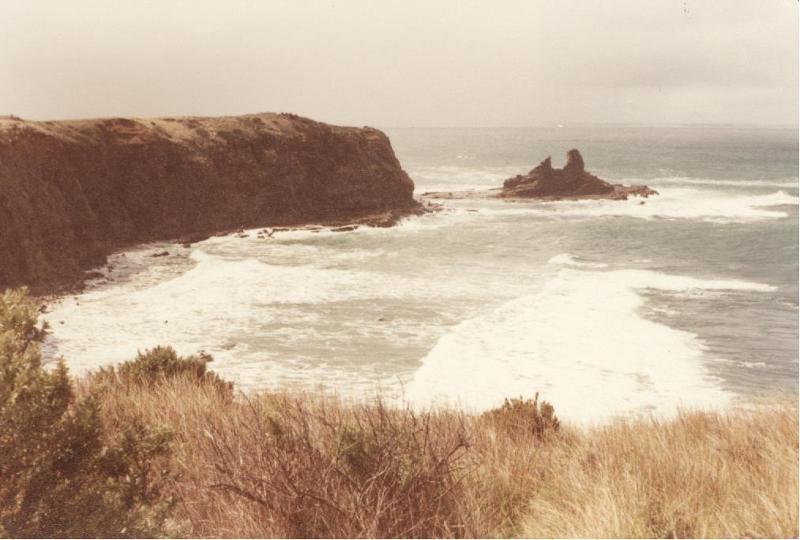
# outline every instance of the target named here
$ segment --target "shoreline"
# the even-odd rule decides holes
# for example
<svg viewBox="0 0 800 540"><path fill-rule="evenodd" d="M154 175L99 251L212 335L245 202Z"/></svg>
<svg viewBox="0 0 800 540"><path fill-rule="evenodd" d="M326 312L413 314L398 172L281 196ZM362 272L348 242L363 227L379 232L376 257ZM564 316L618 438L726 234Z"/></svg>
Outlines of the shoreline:
<svg viewBox="0 0 800 540"><path fill-rule="evenodd" d="M168 240L193 241L221 232L243 228L350 222L389 226L403 216L418 211L419 203L413 199L414 183L401 166L386 134L373 128L340 127L289 114L264 113L226 117L110 118L63 121L28 121L8 117L0 120L0 190L7 195L0 216L0 247L0 287L29 286L37 295L78 289L86 269L106 264L107 255L143 243Z"/></svg>
<svg viewBox="0 0 800 540"><path fill-rule="evenodd" d="M404 209L397 209L371 213L350 219L345 218L313 221L304 223L283 223L231 228L202 232L196 232L176 237L145 242L136 242L116 248L105 255L106 259L103 263L85 269L83 275L32 285L20 285L16 287L5 287L6 290L25 286L42 310L52 302L87 290L86 281L96 277L100 269L109 267L108 257L129 251L154 243L172 244L187 247L213 237L220 237L243 233L248 230L260 230L258 235L267 238L276 232L293 231L317 231L328 229L334 232L349 232L361 227L384 228L393 227L403 219L437 212L442 209L442 205L433 202L419 200L417 205Z"/></svg>
<svg viewBox="0 0 800 540"><path fill-rule="evenodd" d="M593 200L626 200L630 197L636 197L642 199L641 204L650 196L659 195L657 191L643 185L634 185L628 186L621 184L612 184L614 190L608 193L596 194L574 194L539 196L513 196L505 195L503 187L474 190L454 191L424 192L418 196L422 201L435 200L480 200L497 199L512 202L547 202Z"/></svg>

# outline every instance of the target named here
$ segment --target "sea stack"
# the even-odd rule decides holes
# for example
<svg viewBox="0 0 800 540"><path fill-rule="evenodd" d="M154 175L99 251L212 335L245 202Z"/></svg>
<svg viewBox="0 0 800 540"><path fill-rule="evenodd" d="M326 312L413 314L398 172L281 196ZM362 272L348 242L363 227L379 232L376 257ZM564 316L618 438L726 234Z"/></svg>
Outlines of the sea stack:
<svg viewBox="0 0 800 540"><path fill-rule="evenodd" d="M551 160L549 156L527 174L508 179L504 182L502 197L543 197L577 195L598 195L611 193L614 189L611 184L590 174L585 171L583 159L578 149L572 149L567 152L567 161L563 169L556 169L552 167Z"/></svg>
<svg viewBox="0 0 800 540"><path fill-rule="evenodd" d="M561 169L553 168L549 156L527 174L514 177L505 181L499 196L505 198L537 198L550 199L595 197L600 198L625 199L630 195L647 196L657 194L657 192L644 186L624 186L620 184L612 184L589 173L585 169L583 158L577 149L571 149L567 153L565 166Z"/></svg>
<svg viewBox="0 0 800 540"><path fill-rule="evenodd" d="M133 244L186 237L196 239L230 229L280 225L361 222L386 225L421 208L413 197L414 184L400 165L385 134L376 129L332 126L294 115L266 113L233 117L206 118L194 117L145 119L125 118L60 121L25 121L13 116L0 117L0 288L23 284L49 290L79 279L87 268L103 264L108 254Z"/></svg>

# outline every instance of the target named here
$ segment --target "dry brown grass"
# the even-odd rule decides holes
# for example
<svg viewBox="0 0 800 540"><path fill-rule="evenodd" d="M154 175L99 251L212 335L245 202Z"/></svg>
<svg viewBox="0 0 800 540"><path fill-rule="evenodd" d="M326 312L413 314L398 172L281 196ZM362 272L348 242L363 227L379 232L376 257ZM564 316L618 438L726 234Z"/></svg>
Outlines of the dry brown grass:
<svg viewBox="0 0 800 540"><path fill-rule="evenodd" d="M798 417L796 404L726 414L686 412L674 420L621 422L588 431L567 425L544 438L531 431L521 435L499 425L493 415L471 416L448 410L424 415L375 404L349 404L330 397L273 393L232 397L212 386L178 376L145 385L113 385L101 394L102 415L111 427L138 413L152 423L169 426L175 433L175 464L181 476L174 488L181 500L175 515L185 535L233 537L295 536L366 537L475 537L514 536L537 537L794 537L798 536ZM100 383L83 380L82 392Z"/></svg>
<svg viewBox="0 0 800 540"><path fill-rule="evenodd" d="M559 445L550 459L561 466L550 474L529 501L528 510L519 527L520 535L538 537L785 537L798 535L798 417L796 408L787 406L770 411L732 413L727 415L686 411L672 421L619 423L576 436L569 444Z"/></svg>

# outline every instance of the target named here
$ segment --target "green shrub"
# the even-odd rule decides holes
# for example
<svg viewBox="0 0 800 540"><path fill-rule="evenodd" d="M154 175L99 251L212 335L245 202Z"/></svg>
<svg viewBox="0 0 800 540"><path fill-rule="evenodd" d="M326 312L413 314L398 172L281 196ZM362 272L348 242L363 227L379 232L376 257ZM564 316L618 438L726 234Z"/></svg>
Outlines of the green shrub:
<svg viewBox="0 0 800 540"><path fill-rule="evenodd" d="M528 436L541 440L558 431L560 427L560 423L554 412L553 406L545 401L539 403L539 395L537 391L533 400L523 400L522 398L506 399L501 407L486 412L483 416L490 421L497 430L511 437Z"/></svg>
<svg viewBox="0 0 800 540"><path fill-rule="evenodd" d="M67 369L62 360L50 372L42 367L40 345L47 327L37 323L38 311L24 289L0 294L0 536L23 537L135 537L160 535L174 501L161 495L171 477L169 470L170 434L164 430L150 429L137 420L122 426L116 436L109 436L104 429L94 397L77 400Z"/></svg>
<svg viewBox="0 0 800 540"><path fill-rule="evenodd" d="M134 360L124 362L116 366L107 367L100 370L95 376L101 381L122 383L126 385L155 384L167 378L178 377L184 377L203 384L210 384L224 394L232 395L233 385L207 369L207 364L213 360L211 355L204 353L194 356L180 357L172 347L166 346L158 346L143 352L139 352Z"/></svg>

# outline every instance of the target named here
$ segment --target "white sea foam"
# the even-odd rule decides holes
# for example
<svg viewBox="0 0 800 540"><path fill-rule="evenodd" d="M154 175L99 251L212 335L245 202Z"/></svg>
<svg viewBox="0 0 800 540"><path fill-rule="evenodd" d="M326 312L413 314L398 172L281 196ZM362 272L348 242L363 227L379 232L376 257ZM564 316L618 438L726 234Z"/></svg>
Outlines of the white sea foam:
<svg viewBox="0 0 800 540"><path fill-rule="evenodd" d="M726 223L741 223L788 218L788 212L775 207L798 205L798 197L779 191L768 194L754 195L688 188L662 188L659 195L645 199L633 197L626 201L603 200L560 201L543 203L535 202L515 208L511 207L505 210L512 213L558 217L631 217L649 220L656 219L676 219Z"/></svg>
<svg viewBox="0 0 800 540"><path fill-rule="evenodd" d="M604 263L594 263L583 261L573 255L566 253L562 253L551 258L547 263L554 264L558 264L580 268L604 268L608 266Z"/></svg>
<svg viewBox="0 0 800 540"><path fill-rule="evenodd" d="M419 167L409 170L409 174L415 181L417 193L437 191L460 191L476 189L486 189L499 186L506 179L527 170L524 166L480 167L435 166L433 167Z"/></svg>
<svg viewBox="0 0 800 540"><path fill-rule="evenodd" d="M261 228L221 237L213 237L203 243L212 245L258 244L315 239L325 240L341 236L381 235L396 236L457 226L480 219L504 219L510 216L536 216L554 218L630 217L649 220L658 219L674 219L729 223L751 222L784 218L788 216L787 210L776 207L798 204L798 197L779 191L770 194L752 195L711 190L672 187L661 189L661 194L647 199L633 197L626 201L592 200L544 202L535 201L511 203L499 200L450 200L442 212L406 218L392 228L362 226L350 232L335 232L330 227L308 228L275 232L272 238L263 239L257 238ZM307 246L309 250L318 248ZM296 250L301 248L290 246Z"/></svg>
<svg viewBox="0 0 800 540"><path fill-rule="evenodd" d="M366 235L383 236L397 236L450 227L469 222L474 222L475 214L490 214L491 210L475 204L464 204L465 201L454 201L452 205L438 212L404 218L392 227L384 227L358 226L355 230L346 232L338 232L330 227L309 228L308 227L275 232L271 239L257 239L257 233L262 229L255 229L245 232L246 237L240 238L240 234L215 238L213 241L219 244L229 244L233 242L256 242L260 243L315 240L313 239L327 240L344 236L362 236Z"/></svg>
<svg viewBox="0 0 800 540"><path fill-rule="evenodd" d="M773 207L785 205L798 205L798 197L781 190L767 194L756 194L723 189L733 187L798 189L798 179L777 179L732 180L673 176L649 179L622 179L618 181L628 184L647 184L659 191L661 195L644 200L634 197L627 201L566 201L547 203L539 209L529 210L508 208L509 212L593 217L600 216L626 216L644 219L686 219L725 223L734 222L747 222L786 218L788 213ZM513 166L476 168L444 166L422 168L412 171L417 182L417 192L481 190L500 186L503 180L526 170L524 166Z"/></svg>
<svg viewBox="0 0 800 540"><path fill-rule="evenodd" d="M82 294L65 298L51 306L45 317L50 323L53 332L46 345L49 356L62 355L68 358L71 368L79 373L104 365L130 359L139 350L161 344L172 344L181 354L192 354L203 348L215 354L215 368L225 368L227 363L242 355L242 349L231 350L230 343L240 343L242 334L258 340L259 328L269 326L276 341L285 344L297 339L297 349L301 355L304 340L315 340L313 325L319 323L321 306L338 302L373 300L379 302L397 300L430 303L434 298L446 304L461 297L465 287L476 289L474 294L496 294L491 286L479 289L468 281L452 280L448 283L438 283L422 278L361 270L333 268L309 264L288 264L287 246L269 244L282 254L284 264L268 264L256 259L228 259L195 247L189 256L197 264L187 270L147 284L137 281L89 290ZM411 343L416 337L400 322L393 322L390 327L378 325L378 332L390 328ZM330 260L316 251L309 253L306 246L301 246L300 257ZM359 254L354 253L347 264L359 264ZM345 336L364 331L357 329L346 329ZM221 248L216 244L210 244L206 249ZM325 342L327 336L316 340Z"/></svg>
<svg viewBox="0 0 800 540"><path fill-rule="evenodd" d="M422 193L428 191L457 191L485 189L500 186L503 181L518 174L524 174L532 167L524 165L485 167L441 166L416 168L409 171L417 186L416 193ZM666 176L653 178L626 178L610 179L610 181L628 184L645 184L657 189L678 186L699 186L706 189L712 189L716 187L800 189L798 178L728 179L676 176Z"/></svg>
<svg viewBox="0 0 800 540"><path fill-rule="evenodd" d="M442 184L427 184L419 186L416 190L416 194L449 192L480 191L498 187L498 183L487 183L482 184L472 183Z"/></svg>
<svg viewBox="0 0 800 540"><path fill-rule="evenodd" d="M750 369L759 367L766 367L766 363L764 362L742 362L739 364L746 368Z"/></svg>
<svg viewBox="0 0 800 540"><path fill-rule="evenodd" d="M643 300L637 291L647 288L675 291L695 289L770 291L769 285L733 280L704 280L640 270L589 271L564 268L538 292L517 298L489 312L462 322L441 338L425 358L406 389L406 399L418 408L447 403L476 411L498 406L506 397L531 396L536 391L553 404L560 415L576 422L601 422L617 415L653 414L670 415L680 406L718 407L726 403L730 397L704 368L703 346L694 334L674 329L639 316ZM571 264L574 259L566 253L551 262Z"/></svg>
<svg viewBox="0 0 800 540"><path fill-rule="evenodd" d="M692 188L667 187L658 189L661 194L647 198L632 197L627 200L582 200L510 202L491 200L448 201L448 205L457 210L463 202L476 207L478 215L503 217L521 215L562 218L628 217L649 220L660 219L683 220L723 223L745 223L786 218L790 214L780 206L797 206L800 199L783 191L766 194L749 194Z"/></svg>
<svg viewBox="0 0 800 540"><path fill-rule="evenodd" d="M798 179L768 179L746 180L734 180L688 177L660 177L655 179L630 181L625 179L623 183L646 184L657 187L666 184L692 185L737 187L790 188L798 189Z"/></svg>
<svg viewBox="0 0 800 540"><path fill-rule="evenodd" d="M270 265L253 259L231 260L213 256L197 248L190 255L198 264L182 274L146 287L122 285L89 291L78 296L66 298L55 304L45 316L52 328L49 346L70 359L70 366L80 371L131 358L139 348L148 348L158 344L171 343L182 353L196 353L199 344L224 344L230 336L245 329L269 322L269 317L291 317L292 304L315 304L377 297L390 298L397 290L424 293L424 283L402 283L401 279L378 273L317 268L309 265ZM279 310L261 310L258 306L279 305Z"/></svg>
<svg viewBox="0 0 800 540"><path fill-rule="evenodd" d="M788 216L787 211L775 207L798 205L798 197L782 190L769 193L749 193L714 188L722 186L798 188L796 181L743 181L671 177L637 182L647 183L659 191L660 195L645 199L633 197L626 201L597 200L540 202L506 204L502 207L496 208L487 201L471 202L471 204L484 206L482 213L526 214L573 217L624 216L644 219L680 219L727 223L736 223L780 219ZM419 185L417 191L451 191L480 190L499 186L506 173L478 170L470 173L456 168L446 168L456 170L447 182L446 172L427 183ZM448 205L452 206L458 201L448 201ZM637 183L626 179L625 183Z"/></svg>

